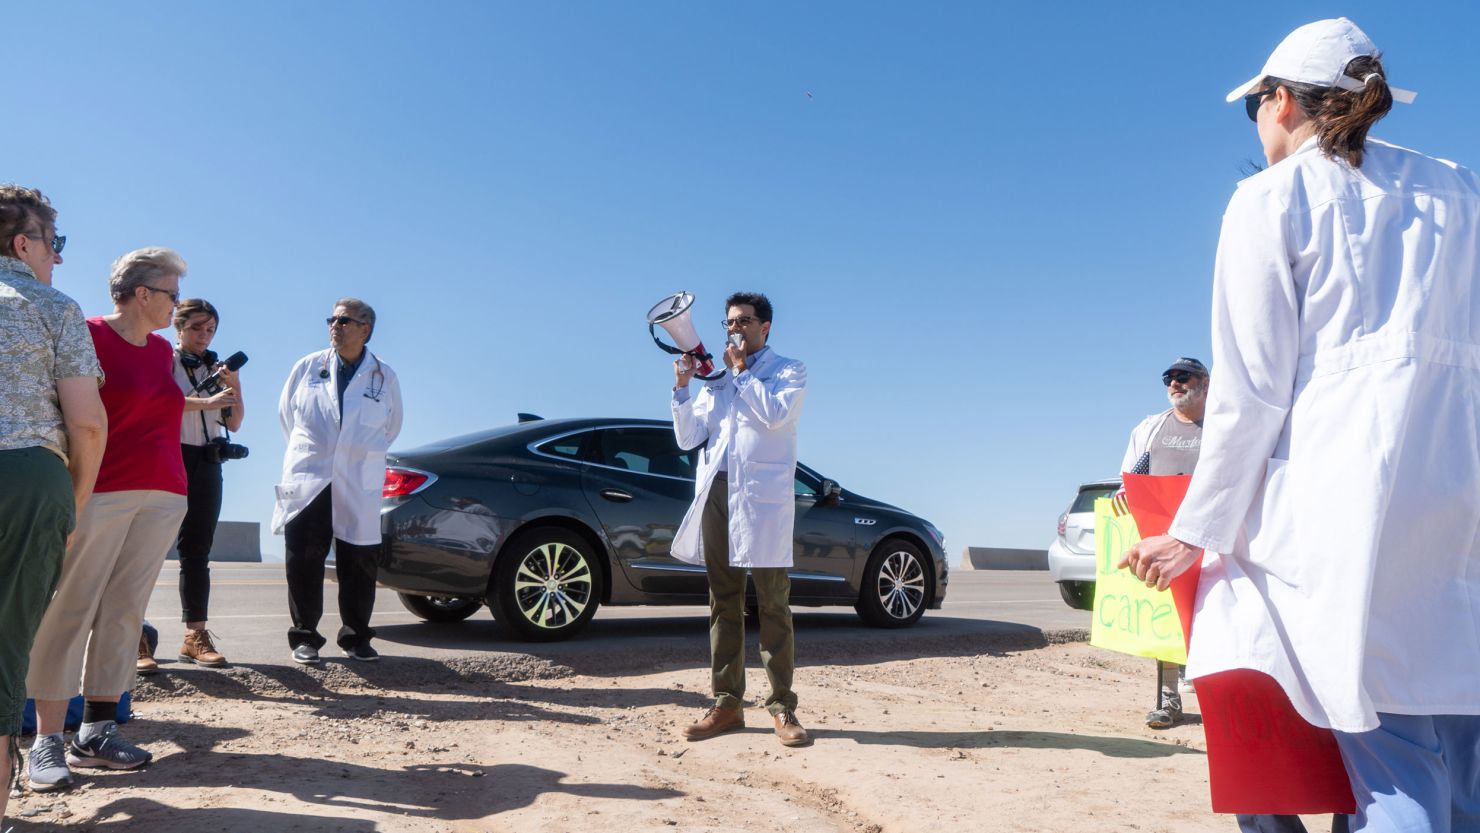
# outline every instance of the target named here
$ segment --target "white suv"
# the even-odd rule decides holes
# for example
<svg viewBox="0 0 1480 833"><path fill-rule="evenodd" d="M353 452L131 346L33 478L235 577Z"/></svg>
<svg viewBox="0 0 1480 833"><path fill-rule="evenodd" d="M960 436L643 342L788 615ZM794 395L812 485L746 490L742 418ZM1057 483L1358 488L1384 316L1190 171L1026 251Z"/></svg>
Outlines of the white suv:
<svg viewBox="0 0 1480 833"><path fill-rule="evenodd" d="M1058 519L1057 536L1048 549L1048 563L1051 576L1057 583L1065 603L1074 608L1091 611L1093 605L1096 570L1095 557L1095 542L1094 503L1097 498L1112 496L1121 488L1121 480L1116 478L1082 484L1070 506Z"/></svg>

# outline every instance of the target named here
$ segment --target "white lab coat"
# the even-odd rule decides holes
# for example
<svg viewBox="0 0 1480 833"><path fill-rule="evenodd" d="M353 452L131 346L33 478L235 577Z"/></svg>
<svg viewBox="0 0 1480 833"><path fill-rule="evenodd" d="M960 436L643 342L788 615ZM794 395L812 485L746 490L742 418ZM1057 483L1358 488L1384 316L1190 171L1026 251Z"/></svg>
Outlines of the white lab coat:
<svg viewBox="0 0 1480 833"><path fill-rule="evenodd" d="M730 564L738 568L785 568L793 565L797 426L805 394L807 372L803 363L780 356L768 347L753 357L756 361L741 374L706 383L697 396L683 401L676 392L672 404L675 433L679 447L690 450L705 445L697 461L696 496L674 537L670 552L677 560L704 565L701 514L721 458L725 461L728 485Z"/></svg>
<svg viewBox="0 0 1480 833"><path fill-rule="evenodd" d="M1467 169L1373 140L1360 170L1323 157L1312 139L1298 152L1241 183L1225 214L1215 270L1212 330L1214 367L1199 466L1169 534L1207 550L1191 638L1188 673L1191 678L1233 668L1251 668L1274 676L1308 722L1348 733L1376 729L1378 713L1480 715L1480 369L1480 177Z"/></svg>
<svg viewBox="0 0 1480 833"><path fill-rule="evenodd" d="M277 485L273 532L281 535L285 526L332 482L332 523L335 537L353 545L372 545L381 543L380 510L387 451L400 432L403 414L399 384L394 370L368 350L346 390L342 426L338 398L338 362L332 348L307 355L294 364L281 395L279 406L280 424L288 446L284 459L282 481Z"/></svg>

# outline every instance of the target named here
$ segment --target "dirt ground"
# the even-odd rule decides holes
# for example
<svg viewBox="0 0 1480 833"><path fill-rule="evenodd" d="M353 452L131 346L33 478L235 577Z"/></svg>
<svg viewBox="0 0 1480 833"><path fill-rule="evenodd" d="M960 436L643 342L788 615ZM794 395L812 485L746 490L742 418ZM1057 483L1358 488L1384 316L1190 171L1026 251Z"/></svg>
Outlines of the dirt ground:
<svg viewBox="0 0 1480 833"><path fill-rule="evenodd" d="M135 772L81 772L81 784L66 793L13 796L7 821L17 833L54 830L239 832L320 831L417 833L479 831L837 831L841 833L937 833L941 831L1234 831L1234 821L1208 812L1204 740L1189 696L1189 723L1161 733L1142 727L1154 686L1151 663L1092 648L1071 634L1001 637L920 657L860 653L798 668L799 717L816 737L812 747L789 750L778 745L763 707L766 680L752 651L746 730L698 743L685 743L678 731L707 707L707 669L695 651L661 660L606 650L570 667L519 653L440 661L393 657L371 666L330 659L318 668L263 664L215 671L173 664L135 689L137 719L124 730L157 755L151 767Z"/></svg>

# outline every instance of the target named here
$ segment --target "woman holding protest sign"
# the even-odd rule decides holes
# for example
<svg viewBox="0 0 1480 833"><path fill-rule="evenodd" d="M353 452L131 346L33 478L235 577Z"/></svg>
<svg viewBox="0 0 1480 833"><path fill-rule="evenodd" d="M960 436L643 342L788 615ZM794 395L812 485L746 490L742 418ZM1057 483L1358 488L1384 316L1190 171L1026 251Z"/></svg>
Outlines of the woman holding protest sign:
<svg viewBox="0 0 1480 833"><path fill-rule="evenodd" d="M1212 383L1199 468L1168 535L1149 538L1127 552L1125 562L1146 582L1164 586L1205 552L1187 673L1194 679L1234 669L1252 669L1274 679L1305 722L1332 729L1357 803L1353 830L1453 831L1480 829L1480 507L1473 497L1480 492L1480 294L1473 292L1480 266L1480 176L1456 165L1368 138L1368 130L1398 101L1412 101L1412 94L1389 86L1378 50L1362 31L1345 18L1311 23L1288 35L1254 78L1228 95L1243 100L1263 146L1269 167L1241 183L1225 214L1215 270L1212 355L1220 371Z"/></svg>

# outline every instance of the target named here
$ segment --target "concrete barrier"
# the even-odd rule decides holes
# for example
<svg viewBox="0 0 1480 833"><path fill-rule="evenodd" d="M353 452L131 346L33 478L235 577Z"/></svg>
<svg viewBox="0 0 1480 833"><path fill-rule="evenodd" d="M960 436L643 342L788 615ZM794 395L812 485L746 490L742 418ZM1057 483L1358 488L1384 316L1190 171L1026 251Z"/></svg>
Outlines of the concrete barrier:
<svg viewBox="0 0 1480 833"><path fill-rule="evenodd" d="M260 534L260 524L256 522L240 522L222 521L217 525L210 557L211 561L228 562L262 562ZM167 555L167 559L178 560L178 552L172 547Z"/></svg>
<svg viewBox="0 0 1480 833"><path fill-rule="evenodd" d="M959 569L968 570L1048 570L1046 550L977 547L967 547L963 549Z"/></svg>

